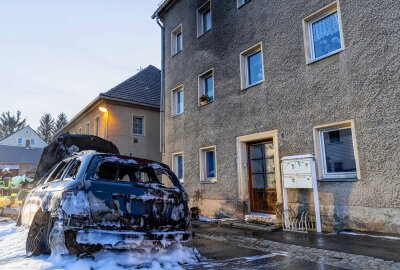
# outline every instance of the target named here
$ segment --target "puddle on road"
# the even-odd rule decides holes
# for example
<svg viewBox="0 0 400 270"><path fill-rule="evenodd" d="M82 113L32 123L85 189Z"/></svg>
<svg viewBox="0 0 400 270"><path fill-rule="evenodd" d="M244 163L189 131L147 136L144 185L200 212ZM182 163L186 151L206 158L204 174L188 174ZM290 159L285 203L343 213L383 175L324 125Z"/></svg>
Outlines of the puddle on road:
<svg viewBox="0 0 400 270"><path fill-rule="evenodd" d="M218 269L243 270L273 269L279 265L282 261L286 259L286 256L279 254L265 254L267 255L262 255L250 257L243 257L227 259L219 260L207 259L203 259L195 265L190 265L184 266L185 269L190 270L198 270L203 269L207 270Z"/></svg>

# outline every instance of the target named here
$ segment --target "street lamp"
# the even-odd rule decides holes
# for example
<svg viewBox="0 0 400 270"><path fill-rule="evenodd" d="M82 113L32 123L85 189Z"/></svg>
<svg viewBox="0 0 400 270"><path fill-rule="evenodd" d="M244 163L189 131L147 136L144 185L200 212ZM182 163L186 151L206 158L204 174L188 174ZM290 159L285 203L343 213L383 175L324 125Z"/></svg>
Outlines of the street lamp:
<svg viewBox="0 0 400 270"><path fill-rule="evenodd" d="M108 140L108 128L109 116L109 112L107 108L102 106L100 106L99 109L99 111L106 114L106 124L105 135L105 139Z"/></svg>

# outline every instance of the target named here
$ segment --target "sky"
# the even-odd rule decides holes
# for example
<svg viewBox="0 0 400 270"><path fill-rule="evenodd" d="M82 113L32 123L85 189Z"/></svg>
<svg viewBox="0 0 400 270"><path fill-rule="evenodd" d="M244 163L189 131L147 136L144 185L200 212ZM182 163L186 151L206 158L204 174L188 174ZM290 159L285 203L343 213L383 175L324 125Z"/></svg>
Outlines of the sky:
<svg viewBox="0 0 400 270"><path fill-rule="evenodd" d="M8 111L15 113L18 109L35 130L39 124L40 117L45 113L51 113L54 118L63 111L70 120L102 92L104 92L133 75L141 68L145 68L150 64L160 68L160 28L151 17L161 0L0 0L0 112Z"/></svg>

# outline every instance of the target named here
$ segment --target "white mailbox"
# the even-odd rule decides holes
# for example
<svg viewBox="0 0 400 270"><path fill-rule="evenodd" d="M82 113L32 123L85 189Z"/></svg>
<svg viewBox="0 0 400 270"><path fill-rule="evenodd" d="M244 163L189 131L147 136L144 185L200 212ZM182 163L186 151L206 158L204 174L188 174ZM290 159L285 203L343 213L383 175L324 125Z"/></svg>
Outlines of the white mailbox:
<svg viewBox="0 0 400 270"><path fill-rule="evenodd" d="M303 155L301 156L296 156L286 157L282 158L282 168L283 180L284 188L291 189L312 189L313 187L312 179L313 175L313 170L312 166L314 161L313 155Z"/></svg>
<svg viewBox="0 0 400 270"><path fill-rule="evenodd" d="M290 222L287 214L288 206L287 189L313 189L315 211L316 217L316 226L317 232L321 232L321 227L319 205L318 192L316 174L316 170L315 163L313 155L300 155L294 156L283 157L281 161L283 185L283 195L285 215L285 221L286 225Z"/></svg>

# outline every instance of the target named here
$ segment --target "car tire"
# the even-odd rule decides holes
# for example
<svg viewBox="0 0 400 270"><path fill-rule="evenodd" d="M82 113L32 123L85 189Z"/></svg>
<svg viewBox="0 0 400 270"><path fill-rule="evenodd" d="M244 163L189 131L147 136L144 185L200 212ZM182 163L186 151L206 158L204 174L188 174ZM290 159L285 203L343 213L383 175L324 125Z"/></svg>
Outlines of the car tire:
<svg viewBox="0 0 400 270"><path fill-rule="evenodd" d="M38 256L42 254L49 253L48 239L51 226L51 221L50 214L39 210L36 214L29 229L28 235L26 243L26 254L29 256Z"/></svg>

